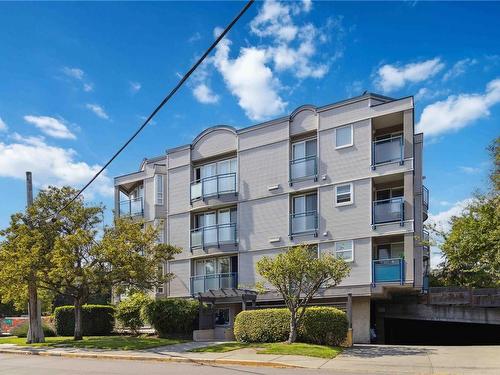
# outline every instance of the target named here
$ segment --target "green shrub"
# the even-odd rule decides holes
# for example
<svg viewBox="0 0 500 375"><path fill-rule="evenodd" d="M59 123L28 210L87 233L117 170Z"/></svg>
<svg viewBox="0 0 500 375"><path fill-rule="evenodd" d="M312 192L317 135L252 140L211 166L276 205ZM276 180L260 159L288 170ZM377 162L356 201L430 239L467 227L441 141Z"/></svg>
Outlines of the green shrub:
<svg viewBox="0 0 500 375"><path fill-rule="evenodd" d="M330 307L309 307L307 309L300 326L298 330L298 337L299 341L322 345L338 346L345 340L348 329L348 321L346 313L338 309Z"/></svg>
<svg viewBox="0 0 500 375"><path fill-rule="evenodd" d="M234 333L237 341L244 342L278 342L287 340L289 335L290 313L288 309L282 309L273 308L269 309L249 310L240 312L236 317L234 325Z"/></svg>
<svg viewBox="0 0 500 375"><path fill-rule="evenodd" d="M84 336L101 335L108 335L112 333L114 325L114 307L106 305L83 305L82 318L82 328ZM54 311L54 323L57 335L60 336L72 336L74 333L75 320L74 322L74 306L59 306Z"/></svg>
<svg viewBox="0 0 500 375"><path fill-rule="evenodd" d="M175 298L154 300L144 307L144 315L146 319L156 330L160 337L166 337L170 335L190 335L195 328L199 309L199 303L195 300Z"/></svg>
<svg viewBox="0 0 500 375"><path fill-rule="evenodd" d="M124 300L118 303L116 307L115 313L115 317L122 326L127 327L135 334L137 334L140 328L144 326L145 322L143 309L152 301L151 297L143 293L138 293L133 294Z"/></svg>
<svg viewBox="0 0 500 375"><path fill-rule="evenodd" d="M25 322L21 324L12 329L10 332L13 336L16 336L22 338L28 337L27 336L28 331L29 327L29 322ZM44 334L45 337L54 337L56 334L53 328L48 325L42 323L42 327Z"/></svg>
<svg viewBox="0 0 500 375"><path fill-rule="evenodd" d="M244 342L279 342L287 340L289 335L290 313L288 309L261 309L259 310L251 310L240 312L236 317L234 327L234 333L237 341ZM346 336L348 327L348 321L345 313L335 308L329 307L308 307L298 328L298 341L317 344L330 345L340 345L344 340Z"/></svg>

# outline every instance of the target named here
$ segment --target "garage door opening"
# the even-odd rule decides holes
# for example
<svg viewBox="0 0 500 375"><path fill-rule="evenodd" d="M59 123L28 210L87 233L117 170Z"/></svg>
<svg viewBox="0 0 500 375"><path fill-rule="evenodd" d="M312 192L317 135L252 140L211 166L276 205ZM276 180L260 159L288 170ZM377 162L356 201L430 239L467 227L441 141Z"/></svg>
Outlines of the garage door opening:
<svg viewBox="0 0 500 375"><path fill-rule="evenodd" d="M385 344L433 345L496 345L500 344L500 325L483 324L463 323L435 321L430 321L386 318L384 322Z"/></svg>

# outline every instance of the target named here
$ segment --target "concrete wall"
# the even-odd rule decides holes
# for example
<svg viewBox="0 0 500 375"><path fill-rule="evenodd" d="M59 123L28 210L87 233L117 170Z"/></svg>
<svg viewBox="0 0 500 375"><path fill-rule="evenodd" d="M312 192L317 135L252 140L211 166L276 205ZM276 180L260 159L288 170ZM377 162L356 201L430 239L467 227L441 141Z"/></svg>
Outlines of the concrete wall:
<svg viewBox="0 0 500 375"><path fill-rule="evenodd" d="M359 297L353 298L352 305L352 317L353 335L353 339L354 343L370 343L370 297Z"/></svg>

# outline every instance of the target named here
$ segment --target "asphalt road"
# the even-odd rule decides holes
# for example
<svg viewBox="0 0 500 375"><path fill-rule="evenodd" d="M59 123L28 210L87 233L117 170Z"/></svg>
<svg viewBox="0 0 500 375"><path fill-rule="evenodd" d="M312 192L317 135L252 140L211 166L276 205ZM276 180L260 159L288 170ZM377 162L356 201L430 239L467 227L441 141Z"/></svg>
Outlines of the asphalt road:
<svg viewBox="0 0 500 375"><path fill-rule="evenodd" d="M69 375L114 375L172 375L176 374L187 375L259 375L270 374L274 375L297 374L316 374L325 372L318 370L286 369L255 367L247 367L189 364L169 362L170 363L159 362L120 360L87 359L79 358L44 357L39 356L21 355L0 354L0 374L17 375Z"/></svg>

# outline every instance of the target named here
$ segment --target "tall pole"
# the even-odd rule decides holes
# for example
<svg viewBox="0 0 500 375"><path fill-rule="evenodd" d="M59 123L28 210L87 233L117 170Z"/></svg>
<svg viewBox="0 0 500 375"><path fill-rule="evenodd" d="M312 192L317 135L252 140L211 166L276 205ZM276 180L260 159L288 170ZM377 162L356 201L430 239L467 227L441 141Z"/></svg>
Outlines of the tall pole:
<svg viewBox="0 0 500 375"><path fill-rule="evenodd" d="M28 288L29 300L28 304L29 322L29 327L27 337L27 343L36 343L45 342L44 337L41 318L41 302L38 297L37 290L36 276L33 272L29 277ZM32 174L30 171L26 171L27 211L33 205L33 197ZM32 224L29 225L32 229Z"/></svg>

